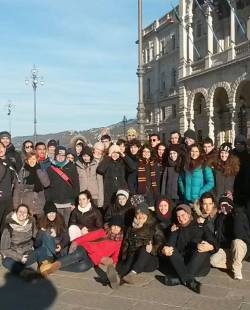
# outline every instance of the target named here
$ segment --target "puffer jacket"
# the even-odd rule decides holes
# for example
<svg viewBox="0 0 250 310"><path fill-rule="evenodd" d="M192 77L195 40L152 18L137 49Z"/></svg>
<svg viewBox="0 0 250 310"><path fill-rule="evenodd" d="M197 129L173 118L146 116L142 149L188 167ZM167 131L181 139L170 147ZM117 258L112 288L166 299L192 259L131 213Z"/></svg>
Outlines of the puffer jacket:
<svg viewBox="0 0 250 310"><path fill-rule="evenodd" d="M181 173L178 179L178 182L179 190L182 196L181 198L185 201L188 202L192 202L200 198L203 193L210 191L214 188L214 176L211 168L207 166L203 167L204 166L200 166L191 171L186 170Z"/></svg>
<svg viewBox="0 0 250 310"><path fill-rule="evenodd" d="M103 187L103 179L102 175L98 174L97 174L96 170L99 163L96 159L93 159L89 165L86 165L79 160L76 162L76 166L79 177L80 191L80 192L84 190L89 190L94 200L97 200L98 207L102 207L103 205L104 196Z"/></svg>
<svg viewBox="0 0 250 310"><path fill-rule="evenodd" d="M15 212L11 212L6 218L6 224L3 233L1 237L1 253L3 257L9 257L17 261L21 261L23 255L30 254L33 250L33 244L34 244L33 240L36 235L37 231L34 219L31 217L28 218L26 222L23 226L18 223L17 218Z"/></svg>

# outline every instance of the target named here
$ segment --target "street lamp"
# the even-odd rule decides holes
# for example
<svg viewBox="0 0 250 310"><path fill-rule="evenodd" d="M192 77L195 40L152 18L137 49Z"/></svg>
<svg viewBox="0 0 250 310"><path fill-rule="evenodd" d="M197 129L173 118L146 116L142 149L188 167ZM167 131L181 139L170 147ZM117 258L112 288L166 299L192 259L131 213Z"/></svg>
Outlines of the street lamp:
<svg viewBox="0 0 250 310"><path fill-rule="evenodd" d="M123 123L124 139L126 136L126 127L127 119L125 115L124 116L122 121Z"/></svg>
<svg viewBox="0 0 250 310"><path fill-rule="evenodd" d="M41 78L38 74L38 70L34 64L32 71L31 69L31 84L33 88L34 96L34 143L38 142L37 141L37 128L36 103L36 91L39 84L43 86L44 85L44 81L42 76ZM30 81L29 80L27 77L25 80L25 84L28 85Z"/></svg>
<svg viewBox="0 0 250 310"><path fill-rule="evenodd" d="M7 110L7 115L9 119L9 131L11 135L12 123L12 113L15 108L15 106L10 99L9 101L8 99L8 102L6 106Z"/></svg>
<svg viewBox="0 0 250 310"><path fill-rule="evenodd" d="M139 140L141 141L145 141L145 106L143 100L143 83L144 69L143 64L142 43L142 0L138 0L138 67L137 71L138 81L138 90L139 98L137 110L138 111L137 116L137 121L139 128Z"/></svg>

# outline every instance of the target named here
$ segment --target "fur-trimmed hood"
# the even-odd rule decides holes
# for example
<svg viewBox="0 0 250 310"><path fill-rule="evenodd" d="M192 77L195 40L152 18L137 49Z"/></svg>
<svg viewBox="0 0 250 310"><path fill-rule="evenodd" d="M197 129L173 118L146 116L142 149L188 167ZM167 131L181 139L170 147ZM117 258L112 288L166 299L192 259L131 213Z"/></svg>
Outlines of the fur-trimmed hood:
<svg viewBox="0 0 250 310"><path fill-rule="evenodd" d="M240 162L238 157L234 155L230 154L226 162L221 161L219 157L218 157L213 161L215 162L211 162L210 166L214 167L215 170L219 170L222 171L223 175L226 176L236 176L238 173L240 169Z"/></svg>
<svg viewBox="0 0 250 310"><path fill-rule="evenodd" d="M70 141L70 147L74 148L75 150L76 143L78 140L82 140L85 147L86 146L88 145L88 141L87 140L84 136L80 135L75 135L77 136L73 136Z"/></svg>
<svg viewBox="0 0 250 310"><path fill-rule="evenodd" d="M195 200L193 204L191 206L193 211L196 216L197 214L197 217L207 218L207 216L206 215L202 213L200 205L199 200ZM210 218L212 218L216 215L217 211L217 209L215 206L214 209L211 215L210 214Z"/></svg>

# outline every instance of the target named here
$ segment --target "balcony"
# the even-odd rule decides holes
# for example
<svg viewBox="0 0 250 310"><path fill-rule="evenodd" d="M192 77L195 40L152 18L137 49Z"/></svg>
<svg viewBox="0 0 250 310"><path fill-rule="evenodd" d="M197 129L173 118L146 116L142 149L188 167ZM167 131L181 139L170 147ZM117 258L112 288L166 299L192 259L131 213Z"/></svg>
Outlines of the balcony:
<svg viewBox="0 0 250 310"><path fill-rule="evenodd" d="M212 60L212 66L217 66L225 63L229 61L230 59L231 54L231 50L230 49L226 49L228 50L225 50L219 53L213 54L211 58Z"/></svg>
<svg viewBox="0 0 250 310"><path fill-rule="evenodd" d="M197 72L203 71L205 68L205 59L203 59L205 58L201 59L197 61L193 62L192 67L192 71L196 73Z"/></svg>
<svg viewBox="0 0 250 310"><path fill-rule="evenodd" d="M236 46L235 49L236 58L241 58L247 56L249 56L250 52L250 41L245 41L247 42L244 42Z"/></svg>

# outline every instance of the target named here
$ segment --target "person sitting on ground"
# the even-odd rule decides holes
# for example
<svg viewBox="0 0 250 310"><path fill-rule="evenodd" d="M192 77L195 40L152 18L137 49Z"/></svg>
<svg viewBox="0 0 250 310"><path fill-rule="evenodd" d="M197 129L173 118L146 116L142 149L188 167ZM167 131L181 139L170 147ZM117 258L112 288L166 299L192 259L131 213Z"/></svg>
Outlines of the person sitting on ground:
<svg viewBox="0 0 250 310"><path fill-rule="evenodd" d="M156 216L165 234L165 236L167 236L169 232L171 224L173 219L172 220L173 203L168 197L164 196L160 196L159 200L158 200L155 208Z"/></svg>
<svg viewBox="0 0 250 310"><path fill-rule="evenodd" d="M83 190L85 191L80 192L77 199L77 206L72 212L69 221L69 231L70 241L71 241L83 235L85 235L92 231L99 229L103 227L103 223L102 216L99 210L93 203L91 193L87 190Z"/></svg>

